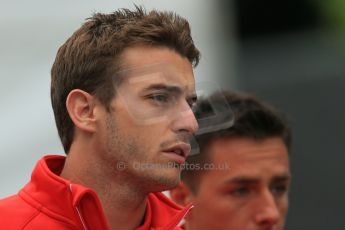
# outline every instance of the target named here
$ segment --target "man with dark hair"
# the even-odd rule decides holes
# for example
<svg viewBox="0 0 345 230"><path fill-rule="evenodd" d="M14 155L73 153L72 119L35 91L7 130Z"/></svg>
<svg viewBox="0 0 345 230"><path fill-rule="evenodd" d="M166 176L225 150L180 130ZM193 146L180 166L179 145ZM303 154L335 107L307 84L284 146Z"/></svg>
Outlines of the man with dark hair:
<svg viewBox="0 0 345 230"><path fill-rule="evenodd" d="M2 229L78 229L174 229L191 207L182 208L165 197L161 192L177 185L180 181L180 169L175 166L183 163L191 148L189 142L190 137L199 127L191 109L196 99L193 69L198 63L200 54L192 39L188 21L173 13L154 11L147 12L139 6L134 10L122 9L110 14L97 13L90 18L60 47L51 71L51 99L58 131L67 156L45 156L38 163L32 174L31 180L18 194L0 201L0 225Z"/></svg>
<svg viewBox="0 0 345 230"><path fill-rule="evenodd" d="M290 179L289 158L288 154L291 140L290 130L285 120L275 109L252 96L227 91L216 93L207 98L198 100L195 113L199 123L200 132L203 128L202 124L210 127L221 124L227 122L230 118L217 113L214 108L229 107L232 111L233 125L195 135L199 148L199 153L188 157L182 172L182 182L175 188L170 191L171 196L174 201L182 205L192 202L196 206L186 215L184 229L191 230L197 230L210 229L214 230L231 229L241 230L258 229L270 229L279 230L283 229L288 207L288 192Z"/></svg>

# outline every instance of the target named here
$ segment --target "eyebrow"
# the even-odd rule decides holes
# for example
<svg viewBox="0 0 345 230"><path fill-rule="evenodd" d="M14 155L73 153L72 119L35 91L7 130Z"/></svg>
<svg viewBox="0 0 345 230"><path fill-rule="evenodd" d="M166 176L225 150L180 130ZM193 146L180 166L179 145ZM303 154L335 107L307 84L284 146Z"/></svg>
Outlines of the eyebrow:
<svg viewBox="0 0 345 230"><path fill-rule="evenodd" d="M224 182L227 184L253 184L258 182L259 180L260 182L260 178L256 177L238 176L240 177L235 177L230 179ZM278 175L273 177L270 181L275 183L289 181L291 178L292 177L288 174L281 174L283 175Z"/></svg>
<svg viewBox="0 0 345 230"><path fill-rule="evenodd" d="M273 182L281 182L290 181L291 179L291 175L287 174L285 174L277 176L272 179Z"/></svg>
<svg viewBox="0 0 345 230"><path fill-rule="evenodd" d="M168 91L166 92L173 93L178 95L182 95L183 93L183 89L182 91L181 87L171 85L161 84L154 84L152 85L147 86L149 87L144 88L144 91L159 90ZM196 93L192 93L192 94L188 96L187 100L193 102L193 103L197 101L197 97Z"/></svg>

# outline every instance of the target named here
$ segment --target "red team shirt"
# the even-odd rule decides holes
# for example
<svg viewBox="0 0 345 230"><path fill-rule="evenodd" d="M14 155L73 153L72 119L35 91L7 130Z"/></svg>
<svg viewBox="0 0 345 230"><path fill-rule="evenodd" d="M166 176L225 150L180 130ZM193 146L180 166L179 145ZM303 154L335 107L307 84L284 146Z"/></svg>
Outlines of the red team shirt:
<svg viewBox="0 0 345 230"><path fill-rule="evenodd" d="M0 230L48 230L65 230L69 229L92 230L108 230L109 228L99 199L94 191L81 185L75 184L59 176L64 165L65 157L61 156L44 156L37 164L32 174L31 181L22 188L17 195L11 196L0 201ZM147 205L144 224L136 229L139 230L168 230L179 229L178 225L183 218L192 207L191 204L183 208L174 203L161 193L157 193L150 193L147 198Z"/></svg>

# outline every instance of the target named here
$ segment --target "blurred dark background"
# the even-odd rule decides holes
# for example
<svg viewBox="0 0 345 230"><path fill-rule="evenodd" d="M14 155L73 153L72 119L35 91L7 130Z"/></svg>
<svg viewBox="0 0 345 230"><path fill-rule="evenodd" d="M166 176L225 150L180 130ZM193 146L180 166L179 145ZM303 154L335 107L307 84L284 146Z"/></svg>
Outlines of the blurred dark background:
<svg viewBox="0 0 345 230"><path fill-rule="evenodd" d="M345 229L345 156L344 152L345 132L345 35L345 1L271 0L258 1L252 0L237 0L231 1L221 0L220 6L224 23L225 38L234 41L234 71L227 68L225 55L222 64L224 73L232 71L236 79L236 85L231 84L225 74L221 81L232 89L248 91L273 104L287 114L293 128L293 146L291 154L291 161L293 178L290 196L290 206L286 228L288 230L311 229L315 230L336 229Z"/></svg>

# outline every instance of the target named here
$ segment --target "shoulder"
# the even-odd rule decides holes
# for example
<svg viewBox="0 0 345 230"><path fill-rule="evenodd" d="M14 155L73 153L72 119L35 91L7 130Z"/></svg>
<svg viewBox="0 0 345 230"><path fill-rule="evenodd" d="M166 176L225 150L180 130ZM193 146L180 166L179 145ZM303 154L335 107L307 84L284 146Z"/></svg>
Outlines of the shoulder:
<svg viewBox="0 0 345 230"><path fill-rule="evenodd" d="M34 230L43 229L48 229L52 230L57 229L61 230L64 229L76 229L76 227L72 225L55 219L47 215L42 212L41 208L32 206L27 202L19 195L14 195L0 200L0 230L2 226L6 226L6 230L31 229L36 229Z"/></svg>
<svg viewBox="0 0 345 230"><path fill-rule="evenodd" d="M7 229L20 229L27 223L32 219L39 214L39 210L38 210L34 208L22 199L19 195L13 195L11 196L0 200L0 226L7 226Z"/></svg>

